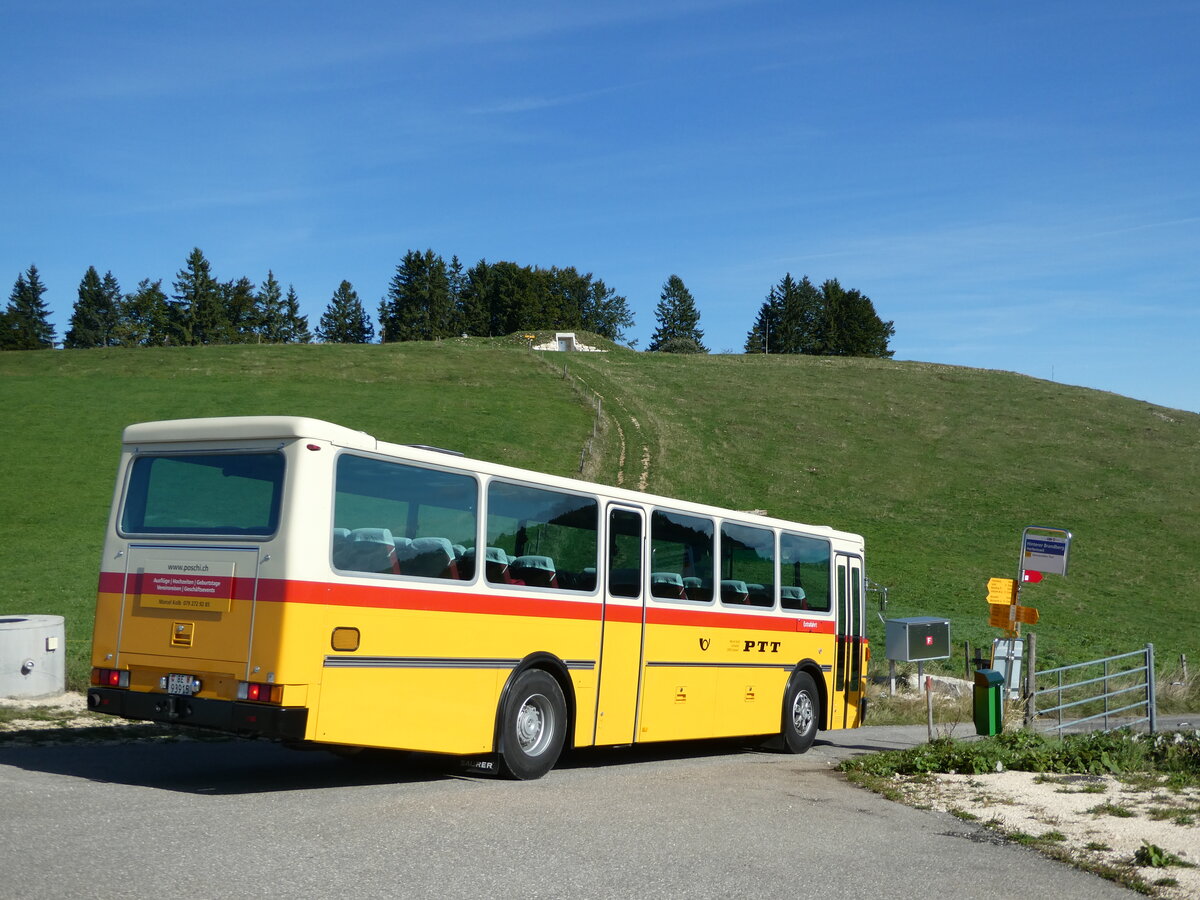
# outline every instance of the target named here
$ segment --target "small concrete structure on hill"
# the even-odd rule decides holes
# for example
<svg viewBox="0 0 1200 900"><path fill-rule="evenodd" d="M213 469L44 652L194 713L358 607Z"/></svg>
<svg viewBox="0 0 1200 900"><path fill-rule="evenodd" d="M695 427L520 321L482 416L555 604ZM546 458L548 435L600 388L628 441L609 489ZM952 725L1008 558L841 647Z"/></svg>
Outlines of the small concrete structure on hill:
<svg viewBox="0 0 1200 900"><path fill-rule="evenodd" d="M556 333L554 340L532 346L533 350L571 352L575 351L586 352L607 352L602 349L589 346L578 342L574 333Z"/></svg>

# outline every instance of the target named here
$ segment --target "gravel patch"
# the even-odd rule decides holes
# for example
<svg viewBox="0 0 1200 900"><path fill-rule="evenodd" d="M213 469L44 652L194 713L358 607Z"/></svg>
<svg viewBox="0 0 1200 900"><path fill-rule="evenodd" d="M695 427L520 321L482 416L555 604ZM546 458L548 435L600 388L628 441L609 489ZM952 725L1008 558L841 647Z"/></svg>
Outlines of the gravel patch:
<svg viewBox="0 0 1200 900"><path fill-rule="evenodd" d="M984 775L937 775L924 778L901 779L901 791L909 804L945 811L986 824L1013 838L1033 838L1035 844L1091 866L1129 870L1151 886L1165 879L1175 879L1177 885L1158 885L1158 896L1166 898L1200 898L1200 868L1135 866L1134 854L1148 842L1192 865L1200 864L1200 789L1175 790L1142 782L1130 785L1111 776L1053 775L1016 771Z"/></svg>

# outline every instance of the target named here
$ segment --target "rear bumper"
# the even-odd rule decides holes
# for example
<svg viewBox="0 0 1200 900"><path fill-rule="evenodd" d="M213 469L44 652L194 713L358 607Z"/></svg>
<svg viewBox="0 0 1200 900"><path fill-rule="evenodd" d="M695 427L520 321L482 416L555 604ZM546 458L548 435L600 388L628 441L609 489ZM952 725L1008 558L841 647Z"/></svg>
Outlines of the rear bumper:
<svg viewBox="0 0 1200 900"><path fill-rule="evenodd" d="M302 740L305 735L308 711L305 707L278 707L261 704L214 699L176 696L159 693L145 693L113 688L93 687L88 690L88 706L90 710L133 719L206 728L237 734L289 740Z"/></svg>

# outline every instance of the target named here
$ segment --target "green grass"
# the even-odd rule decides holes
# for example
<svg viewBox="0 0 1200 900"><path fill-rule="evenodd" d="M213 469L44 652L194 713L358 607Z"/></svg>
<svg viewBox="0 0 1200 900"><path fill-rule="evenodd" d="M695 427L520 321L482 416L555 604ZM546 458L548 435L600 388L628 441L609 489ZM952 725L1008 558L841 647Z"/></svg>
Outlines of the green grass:
<svg viewBox="0 0 1200 900"><path fill-rule="evenodd" d="M1022 590L1022 602L1040 609L1039 650L1043 667L1131 650L1153 641L1162 660L1197 647L1200 624L1184 586L1200 577L1200 530L1194 512L1200 501L1200 418L1114 395L998 372L892 361L750 356L681 357L623 354L615 358L589 356L572 363L575 371L642 410L652 426L651 490L857 531L866 535L870 576L891 589L889 615L944 615L951 619L954 643L989 644L996 632L987 626L986 580L1016 576L1021 530L1030 525L1066 527L1075 533L1068 578L1051 576Z"/></svg>
<svg viewBox="0 0 1200 900"><path fill-rule="evenodd" d="M1021 530L1030 524L1064 527L1074 531L1070 574L1024 588L1021 602L1039 608L1038 647L1043 668L1136 649L1152 641L1163 664L1196 652L1200 628L1189 586L1200 582L1200 417L1113 395L1000 372L883 360L724 355L676 356L615 349L605 354L538 355L512 339L472 339L396 345L181 348L0 353L0 409L8 426L0 475L0 523L6 594L0 613L65 614L72 684L83 684L97 567L123 425L149 419L238 414L298 414L324 418L394 442L435 444L482 458L565 475L577 474L584 447L587 478L636 487L644 472L649 491L860 532L867 539L869 575L891 589L888 616L939 615L952 620L952 674L962 672L961 642L986 646L997 632L987 626L986 583L990 577L1015 577ZM871 611L875 672L885 671L881 624ZM602 396L602 426L593 438L594 395Z"/></svg>

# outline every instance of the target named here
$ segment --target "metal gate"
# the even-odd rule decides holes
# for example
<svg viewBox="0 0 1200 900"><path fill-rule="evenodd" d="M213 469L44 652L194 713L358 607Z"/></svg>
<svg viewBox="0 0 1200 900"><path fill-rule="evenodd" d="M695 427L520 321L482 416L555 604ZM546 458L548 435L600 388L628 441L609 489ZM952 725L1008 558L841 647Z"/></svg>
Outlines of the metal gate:
<svg viewBox="0 0 1200 900"><path fill-rule="evenodd" d="M1154 653L1153 644L1146 644L1145 649L1042 671L1036 671L1034 657L1031 652L1027 672L1025 726L1044 731L1058 731L1060 735L1067 729L1082 730L1077 727L1094 722L1087 730L1105 731L1147 723L1150 733L1156 732Z"/></svg>

